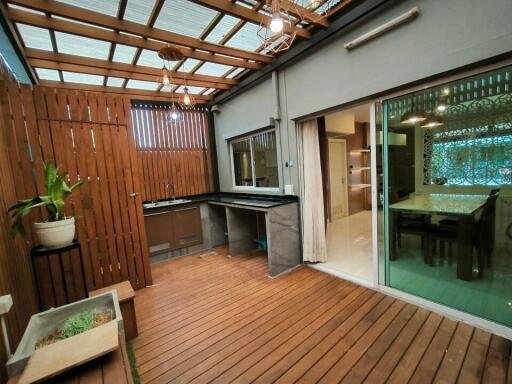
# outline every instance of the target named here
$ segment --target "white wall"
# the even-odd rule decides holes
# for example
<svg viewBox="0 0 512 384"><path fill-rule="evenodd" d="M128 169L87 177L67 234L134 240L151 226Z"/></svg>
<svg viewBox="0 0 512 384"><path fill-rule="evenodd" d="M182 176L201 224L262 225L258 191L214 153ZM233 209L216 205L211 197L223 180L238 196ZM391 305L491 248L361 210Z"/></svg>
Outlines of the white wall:
<svg viewBox="0 0 512 384"><path fill-rule="evenodd" d="M281 104L281 122L279 128L281 166L280 173L281 185L292 183L298 192L298 173L296 167L286 168L283 163L291 159L297 165L295 119L322 110L375 94L427 77L508 52L512 49L512 24L509 19L512 14L512 0L405 0L334 42L312 53L297 63L285 68L279 72L279 88ZM231 175L225 169L229 169L229 157L225 140L231 136L264 127L274 110L273 104L272 81L268 80L220 106L222 111L215 119L221 191L231 191ZM401 14L415 6L420 6L421 14L417 19L370 42L348 53L343 47L344 43Z"/></svg>

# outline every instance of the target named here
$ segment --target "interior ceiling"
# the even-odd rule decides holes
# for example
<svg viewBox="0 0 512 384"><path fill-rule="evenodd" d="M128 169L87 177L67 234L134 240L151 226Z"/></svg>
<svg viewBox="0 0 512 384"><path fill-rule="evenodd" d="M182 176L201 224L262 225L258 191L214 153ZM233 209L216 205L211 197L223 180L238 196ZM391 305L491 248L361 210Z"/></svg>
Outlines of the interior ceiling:
<svg viewBox="0 0 512 384"><path fill-rule="evenodd" d="M175 99L183 90L185 82L198 103L207 103L222 92L234 86L241 78L271 62L277 56L265 49L257 34L263 19L268 17L268 9L264 1L248 0L6 0L3 11L20 44L27 61L41 85L88 89L106 92L136 94L148 97ZM287 7L297 39L309 39L311 35L329 26L329 20L341 14L353 0L321 0L314 14L306 12L302 19L289 0L281 0L282 7ZM163 60L158 58L157 51L168 44L178 46L184 55L183 61L171 62L173 85L172 89L163 89L159 82Z"/></svg>

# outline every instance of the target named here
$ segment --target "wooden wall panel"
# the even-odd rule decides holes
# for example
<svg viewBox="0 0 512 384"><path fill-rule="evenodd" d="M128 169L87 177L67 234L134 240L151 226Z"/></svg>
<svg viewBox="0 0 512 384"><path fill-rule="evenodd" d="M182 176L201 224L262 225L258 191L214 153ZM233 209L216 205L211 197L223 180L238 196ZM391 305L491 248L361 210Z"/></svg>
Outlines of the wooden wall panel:
<svg viewBox="0 0 512 384"><path fill-rule="evenodd" d="M133 133L137 150L139 167L141 173L143 201L164 199L173 196L189 196L213 192L214 188L210 134L206 110L197 110L181 111L179 120L175 121L170 118L170 108L166 106L160 106L138 103L132 107Z"/></svg>
<svg viewBox="0 0 512 384"><path fill-rule="evenodd" d="M30 259L24 242L19 238L13 239L10 233L11 220L7 212L8 208L17 201L17 191L24 186L33 188L24 178L28 175L19 171L27 172L27 167L15 168L11 164L19 162L19 155L16 151L17 147L11 145L19 141L21 147L27 148L27 136L13 129L13 112L22 109L24 104L17 104L12 112L7 94L9 87L16 85L4 63L0 58L0 172L1 176L0 189L0 295L12 294L14 305L7 318L9 337L13 347L17 345L22 335L30 316L38 310L37 294L34 283ZM2 342L0 346L0 382L5 381L5 373L4 368L6 360L6 355ZM27 129L33 129L33 119L28 119L27 124ZM16 121L21 124L17 116Z"/></svg>
<svg viewBox="0 0 512 384"><path fill-rule="evenodd" d="M68 171L70 184L82 180L87 182L72 195L66 208L66 214L76 216L77 238L81 241L87 287L83 286L78 252L65 256L64 269L70 280L61 281L56 259L40 260L36 269L42 286L43 308L64 304L64 297L59 294L65 283L72 299L84 298L88 290L96 289L122 281L129 280L136 289L151 284L151 278L142 209L141 185L137 175L139 167L131 123L130 102L124 98L76 90L58 89L38 86L33 89L13 83L8 86L8 103L13 111L10 121L14 132L9 138L9 154L14 171L23 176L22 182L16 185L16 197L20 199L31 197L43 189L42 165L46 161L53 161L60 169ZM27 223L38 218L44 218L45 212L41 211L36 217L31 216Z"/></svg>

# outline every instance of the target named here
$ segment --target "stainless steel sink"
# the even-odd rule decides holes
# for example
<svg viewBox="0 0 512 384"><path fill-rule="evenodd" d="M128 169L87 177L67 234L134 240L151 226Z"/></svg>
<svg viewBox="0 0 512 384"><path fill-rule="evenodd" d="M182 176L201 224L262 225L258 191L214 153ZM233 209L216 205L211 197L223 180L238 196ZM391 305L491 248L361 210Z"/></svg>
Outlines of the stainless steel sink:
<svg viewBox="0 0 512 384"><path fill-rule="evenodd" d="M147 203L143 204L144 209L155 208L170 206L178 204L188 203L192 201L191 200L183 199L174 199L172 200L162 201L151 203Z"/></svg>

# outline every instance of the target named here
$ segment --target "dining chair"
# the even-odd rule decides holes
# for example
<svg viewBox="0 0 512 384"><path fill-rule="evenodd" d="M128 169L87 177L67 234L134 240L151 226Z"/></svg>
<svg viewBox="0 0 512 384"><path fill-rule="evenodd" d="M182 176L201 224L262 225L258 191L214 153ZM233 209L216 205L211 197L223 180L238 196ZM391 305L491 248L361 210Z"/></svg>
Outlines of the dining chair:
<svg viewBox="0 0 512 384"><path fill-rule="evenodd" d="M494 246L494 226L496 206L496 201L499 195L499 189L491 191L484 206L481 214L477 221L473 224L471 237L473 240L473 247L476 247L479 278L483 277L484 266L491 266L491 256ZM448 225L446 221L443 225L441 220L438 225L429 225L428 241L430 244L427 254L428 264L433 265L434 250L436 246L436 242L440 241L440 253L442 258L444 255L444 243L448 243L451 251L452 243L458 242L458 222L452 219ZM453 220L456 224L452 224Z"/></svg>
<svg viewBox="0 0 512 384"><path fill-rule="evenodd" d="M397 215L395 238L398 248L402 248L402 234L406 234L419 236L421 240L421 245L424 259L426 263L427 234L430 222L430 215L418 214L414 214L399 212Z"/></svg>

